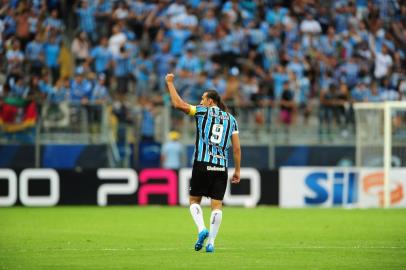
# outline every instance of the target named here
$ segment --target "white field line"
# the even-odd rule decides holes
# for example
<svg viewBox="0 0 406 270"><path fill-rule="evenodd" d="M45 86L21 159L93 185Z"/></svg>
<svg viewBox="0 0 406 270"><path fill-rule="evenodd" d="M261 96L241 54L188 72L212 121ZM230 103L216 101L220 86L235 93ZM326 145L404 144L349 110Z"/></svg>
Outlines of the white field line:
<svg viewBox="0 0 406 270"><path fill-rule="evenodd" d="M172 251L189 250L189 248L155 248L142 247L138 248L54 248L32 249L24 249L0 248L0 254L3 252L71 252L83 252L106 251L118 252L133 251ZM405 249L406 251L406 247L398 246L288 246L284 247L258 247L257 249L238 247L240 248L232 248L220 247L216 248L217 250L234 251L242 251L265 250L289 250L293 249L298 250L325 249L360 249L358 250L369 249L371 250L378 249L388 250Z"/></svg>

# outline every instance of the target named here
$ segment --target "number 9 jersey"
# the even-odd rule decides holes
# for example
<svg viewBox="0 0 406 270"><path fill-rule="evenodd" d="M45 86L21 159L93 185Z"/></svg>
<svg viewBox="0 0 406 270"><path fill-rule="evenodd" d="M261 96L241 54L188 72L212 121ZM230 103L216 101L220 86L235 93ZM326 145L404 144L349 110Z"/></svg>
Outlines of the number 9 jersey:
<svg viewBox="0 0 406 270"><path fill-rule="evenodd" d="M223 111L218 106L206 107L201 105L195 106L191 105L189 115L196 117L196 137L194 157L194 161L205 162L215 165L224 167L228 167L228 153L227 149L231 146L231 135L238 133L238 126L234 116L227 112Z"/></svg>

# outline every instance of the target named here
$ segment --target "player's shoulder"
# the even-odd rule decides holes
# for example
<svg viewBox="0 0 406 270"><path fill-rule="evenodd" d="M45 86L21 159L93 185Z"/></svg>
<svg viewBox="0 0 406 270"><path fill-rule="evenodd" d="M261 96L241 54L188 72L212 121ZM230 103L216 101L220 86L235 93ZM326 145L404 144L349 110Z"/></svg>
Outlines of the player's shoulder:
<svg viewBox="0 0 406 270"><path fill-rule="evenodd" d="M197 105L196 108L196 114L201 114L199 115L204 114L208 112L208 107L201 105Z"/></svg>
<svg viewBox="0 0 406 270"><path fill-rule="evenodd" d="M229 112L225 112L229 117L232 121L236 121L236 118L233 116L235 115L233 115Z"/></svg>
<svg viewBox="0 0 406 270"><path fill-rule="evenodd" d="M202 116L206 114L208 110L207 111L207 107L200 105L190 105L190 108L189 115L194 116Z"/></svg>
<svg viewBox="0 0 406 270"><path fill-rule="evenodd" d="M199 112L199 110L202 111L207 111L208 109L209 108L205 106L198 104L200 105L195 105L196 108Z"/></svg>

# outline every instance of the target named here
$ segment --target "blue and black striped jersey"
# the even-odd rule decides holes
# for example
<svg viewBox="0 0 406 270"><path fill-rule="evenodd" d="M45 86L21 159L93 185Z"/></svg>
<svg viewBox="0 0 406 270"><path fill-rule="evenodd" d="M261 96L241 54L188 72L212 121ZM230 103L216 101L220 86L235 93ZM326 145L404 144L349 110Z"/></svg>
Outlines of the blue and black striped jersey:
<svg viewBox="0 0 406 270"><path fill-rule="evenodd" d="M209 107L199 105L197 106L191 106L189 114L196 117L196 137L194 159L196 161L207 162L219 166L223 166L227 167L228 163L228 153L227 149L231 146L231 135L238 133L238 126L234 117L227 112L220 110L217 106Z"/></svg>

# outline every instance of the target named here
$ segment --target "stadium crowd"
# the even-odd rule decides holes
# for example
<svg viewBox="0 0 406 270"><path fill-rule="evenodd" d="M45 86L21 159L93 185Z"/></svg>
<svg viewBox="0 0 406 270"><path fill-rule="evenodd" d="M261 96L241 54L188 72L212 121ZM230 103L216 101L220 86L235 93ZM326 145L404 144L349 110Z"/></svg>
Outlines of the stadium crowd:
<svg viewBox="0 0 406 270"><path fill-rule="evenodd" d="M197 0L154 1L122 0L81 0L73 1L47 0L0 0L0 56L1 60L0 93L0 106L4 106L11 97L34 101L40 109L45 101L50 104L68 103L86 106L110 103L119 121L131 123L133 107L141 108L143 123L143 134L146 139L154 135L154 105L166 103L164 75L172 71L177 75L176 84L182 96L191 103L198 103L203 92L210 87L216 89L234 112L252 112L239 115L240 121L249 121L249 117L254 116L258 124L269 123L272 111L277 111L280 122L288 126L302 118L305 124L310 114L317 114L321 128L329 129L331 124L350 125L354 122L352 102L379 102L389 100L406 100L406 2L393 0L340 0L332 1L310 0L203 1Z"/></svg>

